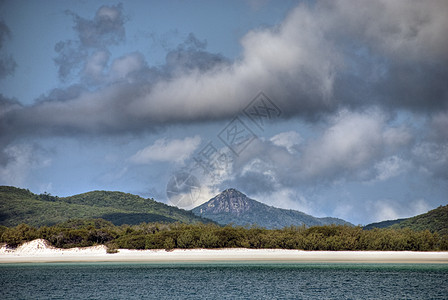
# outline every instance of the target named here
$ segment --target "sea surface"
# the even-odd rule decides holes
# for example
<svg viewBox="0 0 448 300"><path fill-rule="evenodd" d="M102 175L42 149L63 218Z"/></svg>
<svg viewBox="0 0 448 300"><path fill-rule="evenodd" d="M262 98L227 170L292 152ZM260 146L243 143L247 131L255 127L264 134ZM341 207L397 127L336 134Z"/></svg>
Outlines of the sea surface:
<svg viewBox="0 0 448 300"><path fill-rule="evenodd" d="M448 299L448 265L440 264L324 264L232 263L166 263L162 264L144 263L76 263L4 264L0 265L0 299L225 299Z"/></svg>

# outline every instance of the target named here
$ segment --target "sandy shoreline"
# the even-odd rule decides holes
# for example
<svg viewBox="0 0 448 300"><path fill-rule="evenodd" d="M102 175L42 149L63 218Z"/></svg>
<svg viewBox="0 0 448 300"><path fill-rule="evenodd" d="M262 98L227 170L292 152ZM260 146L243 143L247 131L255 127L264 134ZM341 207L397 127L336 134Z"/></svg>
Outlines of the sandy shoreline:
<svg viewBox="0 0 448 300"><path fill-rule="evenodd" d="M168 262L223 262L232 261L275 262L310 263L314 262L333 263L441 263L448 264L448 252L374 251L309 251L278 249L245 249L241 248L233 249L176 249L172 251L158 250L139 250L119 249L118 253L108 254L105 246L97 246L85 248L60 249L49 246L45 240L35 240L12 250L5 247L0 247L0 263L66 262L145 262L149 263Z"/></svg>

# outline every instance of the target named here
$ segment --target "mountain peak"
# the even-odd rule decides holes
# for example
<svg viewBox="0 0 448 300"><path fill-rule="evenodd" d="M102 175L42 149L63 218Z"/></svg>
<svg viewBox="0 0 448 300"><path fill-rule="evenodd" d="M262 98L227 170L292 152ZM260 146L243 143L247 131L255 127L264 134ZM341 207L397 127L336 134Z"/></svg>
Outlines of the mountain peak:
<svg viewBox="0 0 448 300"><path fill-rule="evenodd" d="M232 196L244 197L248 197L245 194L239 191L234 188L229 188L221 192L218 196L221 195L233 197Z"/></svg>
<svg viewBox="0 0 448 300"><path fill-rule="evenodd" d="M193 209L192 212L199 216L208 218L220 224L232 224L245 226L255 224L267 228L283 228L286 226L299 226L304 225L309 226L329 224L343 224L352 225L340 219L332 218L318 218L311 216L299 211L290 210L272 207L252 199L234 188L230 188L225 190L207 202Z"/></svg>
<svg viewBox="0 0 448 300"><path fill-rule="evenodd" d="M250 199L246 195L239 191L233 188L230 188L225 190L207 202L197 208L197 210L200 214L205 213L214 213L212 214L221 213L228 213L238 215L249 210L254 206L255 200Z"/></svg>

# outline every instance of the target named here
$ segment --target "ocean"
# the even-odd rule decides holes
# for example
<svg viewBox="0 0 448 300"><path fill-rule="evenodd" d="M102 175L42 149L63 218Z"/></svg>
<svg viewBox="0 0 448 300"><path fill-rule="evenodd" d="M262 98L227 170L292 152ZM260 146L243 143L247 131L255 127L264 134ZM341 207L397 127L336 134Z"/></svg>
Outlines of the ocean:
<svg viewBox="0 0 448 300"><path fill-rule="evenodd" d="M63 263L0 264L0 299L190 299L448 299L448 265L442 264L327 264L323 263L309 264L298 263L294 264L280 263L230 263L165 263L161 264L147 263Z"/></svg>

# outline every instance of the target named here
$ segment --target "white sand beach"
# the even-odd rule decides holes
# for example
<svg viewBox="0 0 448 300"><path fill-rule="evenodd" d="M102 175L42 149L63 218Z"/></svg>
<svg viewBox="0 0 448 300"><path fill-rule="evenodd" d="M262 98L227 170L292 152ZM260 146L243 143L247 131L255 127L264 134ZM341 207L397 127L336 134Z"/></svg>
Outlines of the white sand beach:
<svg viewBox="0 0 448 300"><path fill-rule="evenodd" d="M374 251L309 251L278 249L246 249L242 248L220 249L176 249L171 251L159 250L139 250L119 249L118 253L108 254L104 245L82 248L61 249L50 246L47 241L39 239L24 244L15 249L9 249L4 246L0 248L0 263L52 262L174 262L215 262L238 261L269 262L295 262L299 263L316 262L341 263L448 263L448 252Z"/></svg>

